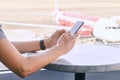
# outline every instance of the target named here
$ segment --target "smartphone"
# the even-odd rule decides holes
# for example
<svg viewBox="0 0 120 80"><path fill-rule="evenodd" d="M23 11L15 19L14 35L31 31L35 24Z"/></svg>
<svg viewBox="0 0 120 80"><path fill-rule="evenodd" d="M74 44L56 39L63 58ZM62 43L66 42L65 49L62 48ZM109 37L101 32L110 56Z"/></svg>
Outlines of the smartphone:
<svg viewBox="0 0 120 80"><path fill-rule="evenodd" d="M72 35L75 35L80 28L84 23L83 21L77 21L73 26L70 31Z"/></svg>

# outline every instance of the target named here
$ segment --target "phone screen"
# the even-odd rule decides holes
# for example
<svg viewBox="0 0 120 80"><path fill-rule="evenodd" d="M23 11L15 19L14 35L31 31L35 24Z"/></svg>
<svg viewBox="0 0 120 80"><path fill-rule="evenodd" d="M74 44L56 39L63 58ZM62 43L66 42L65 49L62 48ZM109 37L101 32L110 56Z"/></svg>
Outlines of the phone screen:
<svg viewBox="0 0 120 80"><path fill-rule="evenodd" d="M80 28L84 23L83 21L77 21L73 26L70 31L72 35L75 35Z"/></svg>

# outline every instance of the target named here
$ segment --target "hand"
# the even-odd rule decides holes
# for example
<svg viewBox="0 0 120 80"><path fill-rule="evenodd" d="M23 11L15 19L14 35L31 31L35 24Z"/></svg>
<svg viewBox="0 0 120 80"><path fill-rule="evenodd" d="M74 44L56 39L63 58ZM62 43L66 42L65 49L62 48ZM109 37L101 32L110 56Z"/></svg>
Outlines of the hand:
<svg viewBox="0 0 120 80"><path fill-rule="evenodd" d="M70 51L73 47L75 42L75 38L77 37L77 33L76 35L72 35L69 31L65 33L59 38L59 39L57 43L57 47L58 46L60 50L58 51L61 51L61 54L64 54Z"/></svg>
<svg viewBox="0 0 120 80"><path fill-rule="evenodd" d="M66 31L62 29L63 30L58 30L54 33L48 38L44 40L44 43L46 48L50 48L57 44L57 42L61 35L66 32Z"/></svg>

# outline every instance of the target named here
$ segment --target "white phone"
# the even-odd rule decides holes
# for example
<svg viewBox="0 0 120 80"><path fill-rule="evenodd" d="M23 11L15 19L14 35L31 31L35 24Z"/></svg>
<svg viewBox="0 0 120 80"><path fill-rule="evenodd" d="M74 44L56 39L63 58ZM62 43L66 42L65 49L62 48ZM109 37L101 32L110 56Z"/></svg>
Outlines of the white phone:
<svg viewBox="0 0 120 80"><path fill-rule="evenodd" d="M72 35L75 35L80 28L84 23L83 21L77 21L73 26L70 31Z"/></svg>

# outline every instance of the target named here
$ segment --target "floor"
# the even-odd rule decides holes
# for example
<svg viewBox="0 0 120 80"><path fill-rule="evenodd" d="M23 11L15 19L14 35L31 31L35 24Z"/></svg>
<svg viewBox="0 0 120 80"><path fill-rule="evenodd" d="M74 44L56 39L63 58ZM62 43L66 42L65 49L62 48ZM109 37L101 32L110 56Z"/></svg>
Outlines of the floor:
<svg viewBox="0 0 120 80"><path fill-rule="evenodd" d="M35 73L25 78L21 78L14 74L10 72L5 73L1 73L0 71L0 80L74 80L74 74L72 73L67 73L54 71L44 70L36 72ZM87 73L86 76L86 80L120 80L120 71L115 71L117 72L113 72L101 73Z"/></svg>

